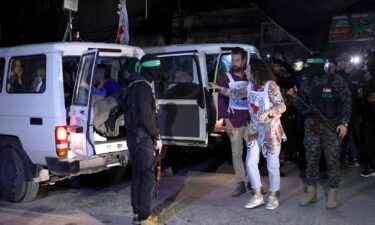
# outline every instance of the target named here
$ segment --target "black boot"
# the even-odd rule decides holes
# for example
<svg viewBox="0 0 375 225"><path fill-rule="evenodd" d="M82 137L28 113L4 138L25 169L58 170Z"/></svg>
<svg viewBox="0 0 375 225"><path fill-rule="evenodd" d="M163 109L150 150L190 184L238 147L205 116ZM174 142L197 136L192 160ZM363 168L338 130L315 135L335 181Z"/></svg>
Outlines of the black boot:
<svg viewBox="0 0 375 225"><path fill-rule="evenodd" d="M246 185L245 182L239 182L235 190L233 191L232 196L232 197L236 197L239 196L247 191L246 189Z"/></svg>

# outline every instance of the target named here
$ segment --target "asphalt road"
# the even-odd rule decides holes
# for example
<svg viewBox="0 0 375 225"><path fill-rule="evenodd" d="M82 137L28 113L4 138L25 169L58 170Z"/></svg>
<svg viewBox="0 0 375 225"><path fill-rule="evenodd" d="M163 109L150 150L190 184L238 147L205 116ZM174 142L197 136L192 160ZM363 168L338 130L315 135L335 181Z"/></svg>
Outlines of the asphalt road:
<svg viewBox="0 0 375 225"><path fill-rule="evenodd" d="M207 149L200 152L173 152L171 161L176 174L172 176L163 176L160 185L161 190L158 198L152 202L155 210L168 225L240 225L263 224L310 225L350 225L375 225L375 177L369 178L360 178L358 168L347 168L342 171L342 182L339 194L340 206L334 210L327 210L325 206L325 196L323 192L326 187L326 183L323 175L318 187L318 203L305 207L300 207L297 202L303 197L304 185L294 165L285 165L282 169L286 176L282 178L281 183L280 201L281 207L271 212L261 207L249 210L242 207L251 198L251 192L235 198L230 196L235 186L232 164L227 160L231 153L225 152L219 152L214 149ZM44 187L37 200L29 203L17 204L0 201L0 225L82 225L86 224L99 225L131 224L132 214L130 203L130 178L126 175L124 180L118 184L110 185L100 177L87 176L83 178L59 183L54 186ZM268 177L262 177L265 188Z"/></svg>

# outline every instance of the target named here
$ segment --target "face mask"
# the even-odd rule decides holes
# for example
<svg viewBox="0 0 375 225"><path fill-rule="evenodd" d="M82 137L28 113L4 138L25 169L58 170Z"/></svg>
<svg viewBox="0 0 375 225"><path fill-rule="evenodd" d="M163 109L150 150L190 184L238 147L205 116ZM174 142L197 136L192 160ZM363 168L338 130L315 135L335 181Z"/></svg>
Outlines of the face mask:
<svg viewBox="0 0 375 225"><path fill-rule="evenodd" d="M153 80L157 80L160 79L160 70L157 68L151 68L149 69L150 73L150 74Z"/></svg>

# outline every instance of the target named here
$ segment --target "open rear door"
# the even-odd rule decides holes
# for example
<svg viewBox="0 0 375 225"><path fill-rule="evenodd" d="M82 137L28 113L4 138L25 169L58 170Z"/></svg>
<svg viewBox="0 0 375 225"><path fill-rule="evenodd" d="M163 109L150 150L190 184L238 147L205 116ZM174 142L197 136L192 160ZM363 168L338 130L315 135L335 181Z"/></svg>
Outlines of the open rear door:
<svg viewBox="0 0 375 225"><path fill-rule="evenodd" d="M96 59L98 54L98 50L96 49L84 52L81 58L79 65L73 94L72 103L69 114L70 120L70 125L69 129L70 135L70 148L78 158L85 160L89 159L93 155L95 154L95 151L93 139L93 115L91 115L91 97L92 81L94 70L96 63Z"/></svg>
<svg viewBox="0 0 375 225"><path fill-rule="evenodd" d="M218 53L218 55L215 68L214 79L214 83L217 83L218 80L221 75L230 70L231 62L231 50L229 49L222 50ZM223 124L223 119L219 119L221 120L217 120L214 128L214 132L217 133L222 133L226 132L225 129L224 122ZM213 89L212 96L213 96L216 107L218 110L218 91L217 89Z"/></svg>
<svg viewBox="0 0 375 225"><path fill-rule="evenodd" d="M199 58L197 51L190 51L186 52L181 52L157 54L160 59L161 63L160 69L162 78L154 84L155 92L159 106L159 113L160 131L163 139L167 144L172 145L201 146L206 146L208 141L207 126L207 114L204 91L201 74Z"/></svg>

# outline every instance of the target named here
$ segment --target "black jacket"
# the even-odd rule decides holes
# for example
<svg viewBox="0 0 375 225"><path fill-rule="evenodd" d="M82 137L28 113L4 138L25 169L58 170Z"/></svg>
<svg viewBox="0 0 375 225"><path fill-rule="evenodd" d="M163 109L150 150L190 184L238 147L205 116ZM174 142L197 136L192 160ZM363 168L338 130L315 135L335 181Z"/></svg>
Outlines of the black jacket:
<svg viewBox="0 0 375 225"><path fill-rule="evenodd" d="M130 77L131 82L128 88L128 94L126 103L125 120L126 129L127 136L137 136L141 138L148 136L154 139L160 138L159 125L157 114L157 107L155 98L153 94L151 85L146 79L138 75Z"/></svg>

